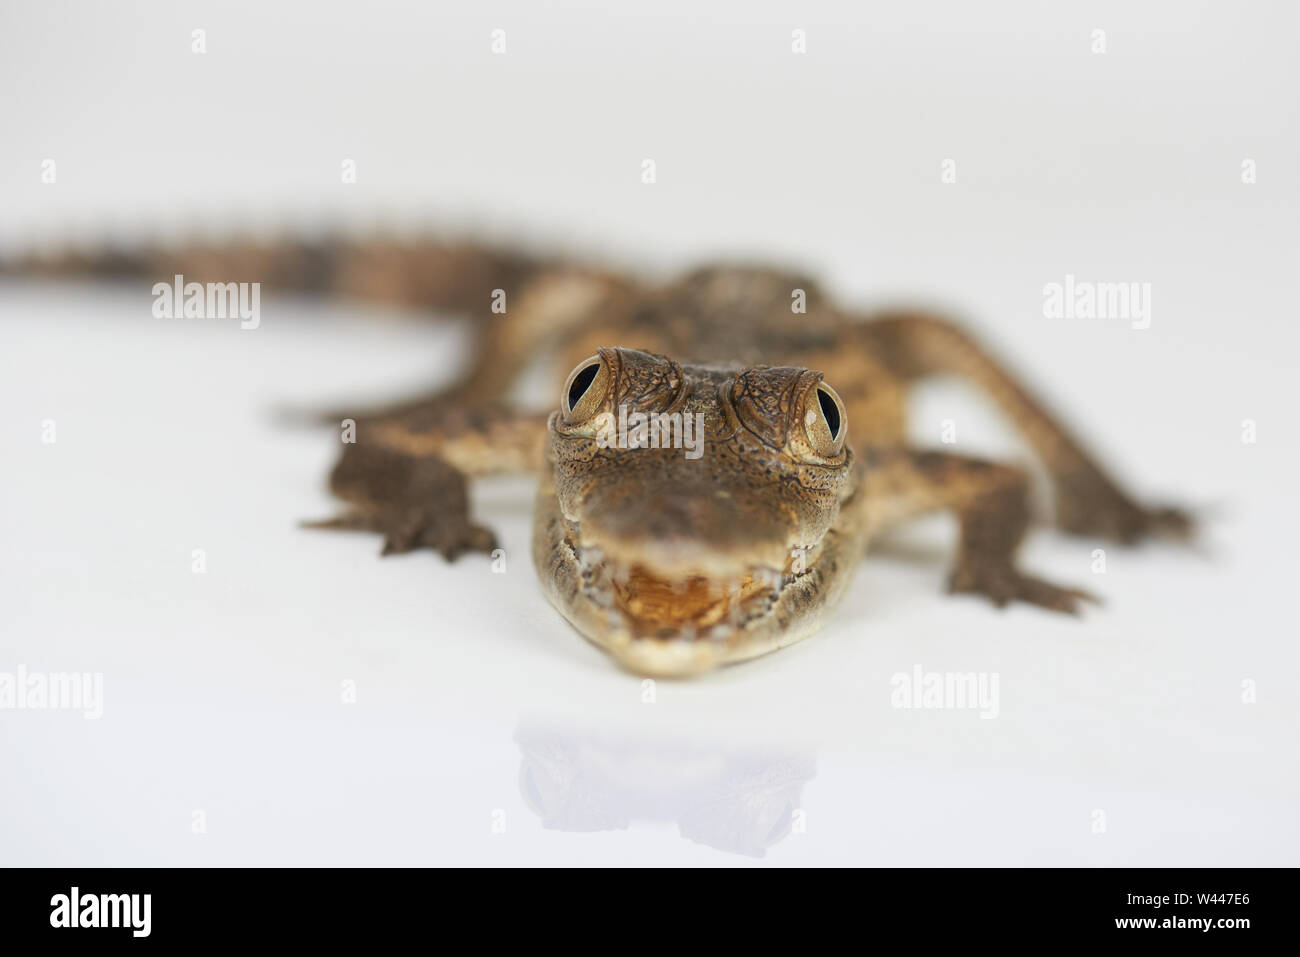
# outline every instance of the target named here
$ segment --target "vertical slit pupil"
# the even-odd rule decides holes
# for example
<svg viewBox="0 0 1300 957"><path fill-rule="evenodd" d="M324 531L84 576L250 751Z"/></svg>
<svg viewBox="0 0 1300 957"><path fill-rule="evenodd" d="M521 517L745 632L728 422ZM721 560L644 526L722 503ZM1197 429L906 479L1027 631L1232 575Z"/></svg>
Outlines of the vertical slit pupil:
<svg viewBox="0 0 1300 957"><path fill-rule="evenodd" d="M568 392L568 407L571 412L590 387L599 370L599 363L592 363L580 371L573 379Z"/></svg>
<svg viewBox="0 0 1300 957"><path fill-rule="evenodd" d="M839 410L833 398L824 390L818 389L818 396L819 404L833 440L838 438L841 422Z"/></svg>

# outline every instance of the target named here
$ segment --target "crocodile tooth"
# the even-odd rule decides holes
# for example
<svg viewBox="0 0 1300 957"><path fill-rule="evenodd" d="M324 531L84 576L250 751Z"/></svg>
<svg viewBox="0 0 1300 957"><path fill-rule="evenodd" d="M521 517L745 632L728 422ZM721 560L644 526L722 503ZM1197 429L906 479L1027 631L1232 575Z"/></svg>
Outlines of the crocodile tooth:
<svg viewBox="0 0 1300 957"><path fill-rule="evenodd" d="M730 620L733 625L739 625L741 621L741 584L739 579L732 578L727 584L727 594L730 600L729 605L729 616Z"/></svg>

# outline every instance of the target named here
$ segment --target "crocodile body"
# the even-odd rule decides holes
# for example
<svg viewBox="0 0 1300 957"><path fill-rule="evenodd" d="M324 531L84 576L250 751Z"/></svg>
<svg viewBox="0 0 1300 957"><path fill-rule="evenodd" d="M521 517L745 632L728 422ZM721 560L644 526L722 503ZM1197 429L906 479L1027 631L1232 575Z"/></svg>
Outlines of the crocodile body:
<svg viewBox="0 0 1300 957"><path fill-rule="evenodd" d="M1132 543L1152 535L1189 536L1192 521L1181 509L1143 506L1121 488L1056 417L959 326L940 316L911 312L863 315L830 300L809 277L770 268L710 267L666 283L464 244L409 241L317 244L289 243L107 253L22 263L23 272L264 283L266 290L346 296L470 318L479 336L464 375L446 389L384 408L337 411L358 424L330 480L348 509L315 527L379 531L387 553L430 547L449 559L496 548L495 535L470 519L469 479L522 471L539 476L533 551L543 589L578 631L637 674L686 675L764 654L812 634L847 586L853 569L882 531L923 513L956 512L960 532L950 589L1072 613L1088 595L1020 572L1014 555L1030 523L1029 476L1016 466L907 445L905 408L911 385L931 375L959 376L985 392L1017 428L1050 477L1055 503L1053 522L1064 531ZM549 362L562 388L550 409L527 409L510 400L515 384L536 361ZM691 449L670 440L649 448L644 429L627 441L627 421L700 424Z"/></svg>

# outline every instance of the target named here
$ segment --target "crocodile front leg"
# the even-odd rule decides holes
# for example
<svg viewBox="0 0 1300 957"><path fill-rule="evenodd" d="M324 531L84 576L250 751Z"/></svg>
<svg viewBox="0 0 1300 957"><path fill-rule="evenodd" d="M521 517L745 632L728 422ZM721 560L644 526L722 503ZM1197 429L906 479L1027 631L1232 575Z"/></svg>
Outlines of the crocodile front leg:
<svg viewBox="0 0 1300 957"><path fill-rule="evenodd" d="M384 535L384 554L402 553L429 547L450 561L466 552L489 552L497 546L494 533L470 520L469 478L515 472L535 472L541 462L546 416L505 407L445 409L440 403L384 419L361 421L330 477L331 490L351 507L335 518L305 524L311 528L374 531Z"/></svg>
<svg viewBox="0 0 1300 957"><path fill-rule="evenodd" d="M1151 537L1190 538L1194 531L1194 520L1186 510L1162 505L1146 506L1122 488L1061 421L1012 374L955 324L927 314L898 314L875 318L854 330L864 344L895 373L909 380L931 375L954 375L975 384L997 403L1036 452L1051 476L1056 506L1055 521L1060 528L1073 534L1101 536L1129 544Z"/></svg>
<svg viewBox="0 0 1300 957"><path fill-rule="evenodd" d="M1019 468L937 451L866 450L858 461L862 472L862 488L848 507L856 509L868 543L877 533L918 515L938 511L955 511L960 525L960 540L949 582L951 592L981 594L1000 607L1018 601L1065 613L1078 613L1081 600L1097 600L1083 590L1056 585L1020 571L1015 555L1030 523L1029 477Z"/></svg>

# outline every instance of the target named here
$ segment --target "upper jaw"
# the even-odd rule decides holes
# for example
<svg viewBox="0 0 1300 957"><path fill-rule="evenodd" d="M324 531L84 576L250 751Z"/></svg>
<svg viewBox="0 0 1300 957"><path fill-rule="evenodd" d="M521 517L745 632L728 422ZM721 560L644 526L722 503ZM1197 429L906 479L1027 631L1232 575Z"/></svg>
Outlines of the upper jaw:
<svg viewBox="0 0 1300 957"><path fill-rule="evenodd" d="M743 577L752 569L784 570L796 549L821 534L819 529L805 528L788 507L773 497L771 486L739 481L726 488L708 477L686 474L651 480L631 474L619 482L604 482L589 490L565 510L570 536L582 549L592 550L621 567L649 569L655 577L670 581L698 578L726 581Z"/></svg>
<svg viewBox="0 0 1300 957"><path fill-rule="evenodd" d="M799 546L780 541L765 539L730 544L719 542L714 546L694 536L679 535L639 538L634 535L590 534L581 523L570 523L570 538L588 561L600 561L628 571L639 569L650 577L667 582L685 582L696 579L724 582L738 581L750 575L767 573L780 574L789 566Z"/></svg>

